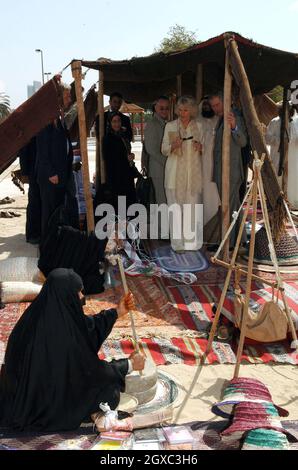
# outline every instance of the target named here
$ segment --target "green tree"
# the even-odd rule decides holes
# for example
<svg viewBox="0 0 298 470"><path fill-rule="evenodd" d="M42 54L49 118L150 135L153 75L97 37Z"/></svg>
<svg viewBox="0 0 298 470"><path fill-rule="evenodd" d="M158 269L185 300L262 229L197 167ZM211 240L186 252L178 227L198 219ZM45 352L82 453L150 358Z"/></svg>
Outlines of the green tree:
<svg viewBox="0 0 298 470"><path fill-rule="evenodd" d="M158 48L155 49L155 52L160 52L167 53L182 50L200 42L197 38L195 32L191 31L187 31L186 28L178 24L176 24L170 28L167 35L161 42Z"/></svg>
<svg viewBox="0 0 298 470"><path fill-rule="evenodd" d="M0 94L0 122L4 120L10 113L11 111L10 106L10 102L9 97L2 92Z"/></svg>

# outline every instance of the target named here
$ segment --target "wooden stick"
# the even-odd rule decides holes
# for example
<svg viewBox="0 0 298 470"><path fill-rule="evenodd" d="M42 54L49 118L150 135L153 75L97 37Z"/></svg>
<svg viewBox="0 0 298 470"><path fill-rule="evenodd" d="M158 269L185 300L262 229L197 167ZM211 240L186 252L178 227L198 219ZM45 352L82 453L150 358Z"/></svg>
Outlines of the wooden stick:
<svg viewBox="0 0 298 470"><path fill-rule="evenodd" d="M133 112L131 115L131 123L132 131L133 135L132 142L135 142L135 138L134 127L135 117Z"/></svg>
<svg viewBox="0 0 298 470"><path fill-rule="evenodd" d="M126 296L129 292L128 286L127 284L126 277L122 261L120 256L118 256L117 261L118 259L118 264L121 277L124 290ZM129 313L131 322L132 330L137 352L141 351L140 350L139 346L139 342L136 331L133 314L131 311Z"/></svg>
<svg viewBox="0 0 298 470"><path fill-rule="evenodd" d="M140 118L141 116L141 141L143 144L144 140L144 114L142 111Z"/></svg>
<svg viewBox="0 0 298 470"><path fill-rule="evenodd" d="M222 214L222 239L224 239L230 225L230 160L231 138L231 128L228 122L228 116L231 111L232 95L232 76L230 72L229 53L227 48L226 50L225 76L224 83L224 127L222 149L222 192L221 196L222 202L221 208ZM229 260L229 237L224 245L223 254L223 258L227 263Z"/></svg>
<svg viewBox="0 0 298 470"><path fill-rule="evenodd" d="M252 279L253 273L253 266L255 246L256 225L257 219L257 207L258 185L258 173L256 170L256 166L258 163L255 159L254 170L254 175L253 198L253 211L252 226L250 243L249 256L248 271L246 287L245 304L244 304L242 320L240 338L237 353L237 360L234 374L234 378L238 378L239 376L240 367L244 344L245 337L247 326L248 311L250 302L251 288Z"/></svg>
<svg viewBox="0 0 298 470"><path fill-rule="evenodd" d="M179 409L175 418L174 423L177 423L186 405L197 382L207 358L211 350L217 326L223 306L226 295L230 282L231 277L236 260L242 237L242 235L248 215L249 209L251 204L252 198L253 193L251 191L248 201L247 205L240 227L238 236L232 257L225 283L216 313L212 326L206 350L204 354L202 355L191 385L186 396Z"/></svg>
<svg viewBox="0 0 298 470"><path fill-rule="evenodd" d="M270 226L270 222L267 207L265 201L265 194L263 184L262 176L259 174L259 182L261 198L261 202L264 213L265 225L268 239L269 243L273 248L274 252L272 261L273 261L276 269L276 273L278 280L279 285L279 289L281 292L282 298L284 305L285 311L292 336L293 340L293 349L298 349L298 342L296 330L293 320L291 316L285 294L284 286L283 281L278 263L277 258L274 247L274 243L272 235Z"/></svg>
<svg viewBox="0 0 298 470"><path fill-rule="evenodd" d="M202 101L203 97L203 66L202 64L198 64L197 68L196 77L196 100L198 104Z"/></svg>
<svg viewBox="0 0 298 470"><path fill-rule="evenodd" d="M75 81L75 86L77 103L78 115L79 130L80 142L80 147L82 162L82 168L83 184L86 207L87 224L88 234L94 232L95 228L93 202L90 187L90 179L88 157L87 135L85 111L83 99L82 84L82 67L80 61L74 61L72 64L72 74Z"/></svg>
<svg viewBox="0 0 298 470"><path fill-rule="evenodd" d="M182 95L182 78L181 74L177 76L177 95L179 99Z"/></svg>
<svg viewBox="0 0 298 470"><path fill-rule="evenodd" d="M99 157L100 161L96 163L99 165L100 170L96 170L100 175L100 183L103 184L105 183L106 179L105 165L103 155L103 139L105 134L104 111L104 73L100 69L99 74L99 81L98 100L98 104L99 126Z"/></svg>
<svg viewBox="0 0 298 470"><path fill-rule="evenodd" d="M278 288L278 285L275 281L275 283L265 280L262 278L256 275L252 274L252 279L255 280L260 281L265 284L269 286L274 288ZM225 268L229 269L230 265L230 264L214 258L211 258L211 262ZM248 273L246 270L242 269L244 266L237 264L233 265L233 269L243 275L248 275Z"/></svg>
<svg viewBox="0 0 298 470"><path fill-rule="evenodd" d="M282 194L275 170L270 159L267 147L255 106L249 82L234 36L231 36L229 42L230 56L230 60L233 76L240 89L240 97L242 108L250 139L250 143L252 148L257 151L259 155L265 154L266 156L262 170L262 174L264 178L264 184L267 198L271 208L275 210L279 198Z"/></svg>
<svg viewBox="0 0 298 470"><path fill-rule="evenodd" d="M284 88L283 99L283 103L281 125L280 148L280 156L279 175L283 174L282 175L282 190L287 198L288 186L288 167L289 139L289 111L288 96L288 92L287 88Z"/></svg>

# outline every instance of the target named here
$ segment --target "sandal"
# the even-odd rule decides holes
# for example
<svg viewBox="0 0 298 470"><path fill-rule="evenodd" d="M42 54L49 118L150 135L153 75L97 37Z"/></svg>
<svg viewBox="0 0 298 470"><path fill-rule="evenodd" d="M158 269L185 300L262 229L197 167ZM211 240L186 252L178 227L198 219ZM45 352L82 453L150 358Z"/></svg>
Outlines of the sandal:
<svg viewBox="0 0 298 470"><path fill-rule="evenodd" d="M15 200L9 197L5 197L5 198L0 200L0 205L10 204L11 203L15 202Z"/></svg>
<svg viewBox="0 0 298 470"><path fill-rule="evenodd" d="M11 211L8 212L14 217L21 217L22 214L17 212Z"/></svg>
<svg viewBox="0 0 298 470"><path fill-rule="evenodd" d="M0 218L12 218L14 217L10 212L6 211L1 211L0 214Z"/></svg>

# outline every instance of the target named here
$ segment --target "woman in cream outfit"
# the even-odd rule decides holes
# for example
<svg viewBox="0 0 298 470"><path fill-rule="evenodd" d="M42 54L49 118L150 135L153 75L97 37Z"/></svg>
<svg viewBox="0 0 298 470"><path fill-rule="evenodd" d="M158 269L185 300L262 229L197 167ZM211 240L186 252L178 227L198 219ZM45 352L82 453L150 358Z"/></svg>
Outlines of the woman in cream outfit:
<svg viewBox="0 0 298 470"><path fill-rule="evenodd" d="M170 223L171 245L173 250L179 253L186 251L196 251L200 249L202 245L203 218L202 213L197 205L202 204L203 181L202 174L202 150L203 136L201 124L196 120L197 116L197 106L194 98L187 96L183 96L178 100L176 108L177 120L167 123L162 144L162 152L167 158L165 170L165 189L167 198L167 202L170 209Z"/></svg>

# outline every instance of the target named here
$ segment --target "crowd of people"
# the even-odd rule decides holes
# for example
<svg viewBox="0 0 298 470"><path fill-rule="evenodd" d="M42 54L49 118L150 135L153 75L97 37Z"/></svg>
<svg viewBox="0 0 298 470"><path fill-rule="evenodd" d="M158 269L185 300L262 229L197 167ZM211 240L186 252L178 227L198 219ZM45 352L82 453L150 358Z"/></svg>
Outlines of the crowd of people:
<svg viewBox="0 0 298 470"><path fill-rule="evenodd" d="M194 233L200 231L194 214L196 205L203 204L204 241L212 252L221 241L221 233L222 165L222 145L224 125L224 108L222 91L205 97L199 105L192 96L183 96L178 99L175 110L176 119L169 121L170 101L167 96L161 96L154 102L152 119L146 123L142 156L142 169L151 179L154 191L154 198L151 202L159 206L166 204L171 208L170 231L171 245L174 252L195 251L199 248L198 236L188 241L184 239L185 228L191 225ZM39 244L46 231L51 216L60 205L65 204L72 227L79 228L79 215L85 215L82 176L79 170L79 142L74 144L70 140L64 117L71 104L71 90L65 86L62 93L61 116L39 133L20 153L21 170L29 179L26 238L29 243ZM110 202L117 212L118 196L125 196L127 207L137 202L136 181L140 174L135 165L135 156L132 152L133 131L129 117L120 112L123 101L122 95L116 91L110 96L109 109L104 115L104 135L102 145L106 174L106 187ZM236 106L232 106L228 118L231 134L230 165L230 215L238 211L246 191L248 169L251 158L250 144L242 113ZM298 113L294 106L290 110L287 196L292 207L298 208L298 197L296 181L298 174L298 167L296 155L298 136ZM280 148L281 116L271 121L266 131L266 139L276 174L281 175ZM231 249L235 244L238 228L237 223L230 237ZM97 139L99 137L99 117L95 122Z"/></svg>
<svg viewBox="0 0 298 470"><path fill-rule="evenodd" d="M103 255L105 244L79 231L78 189L83 181L74 172L78 171L76 159L65 123L64 114L71 104L70 89L64 86L61 104L61 116L39 133L20 153L22 172L29 178L29 200L27 212L26 238L29 243L42 245L40 263L47 278L40 293L17 322L10 336L0 376L0 424L21 431L63 431L75 429L85 420L98 415L99 404L106 403L114 410L119 405L121 392L125 391L125 376L132 371L143 371L145 364L144 356L134 352L128 359L108 362L98 359L98 351L117 320L135 308L134 299L131 293L123 297L118 307L91 317L84 315L83 307L85 294L98 292L102 288L98 264ZM181 96L176 103L176 119L169 122L170 102L167 96L160 96L153 105L153 118L146 125L142 159L142 166L153 182L156 205L167 204L174 207L170 228L171 247L177 253L199 250L198 237L189 240L180 229L180 236L175 236L175 228L181 221L177 216L182 214L182 224L186 228L193 224L195 207L201 203L204 207L204 237L215 245L220 242L222 182L222 146L224 126L224 107L222 92L205 97L199 105L192 96ZM131 145L133 134L129 117L120 112L123 99L119 92L110 96L110 108L104 115L105 133L102 144L106 173L106 182L111 202L117 210L117 196L127 196L127 206L137 201L135 179L140 175L135 165ZM250 152L248 135L241 112L233 106L227 115L231 134L229 199L231 215L240 208L245 193ZM298 206L296 149L298 138L298 113L293 109L290 115L290 136L288 189L290 202ZM270 123L266 135L273 163L279 173L280 117ZM60 225L60 216L53 217L61 205L67 215L67 224ZM236 242L237 224L231 236L231 247ZM97 119L96 126L98 136L99 123ZM193 226L194 233L200 228Z"/></svg>

